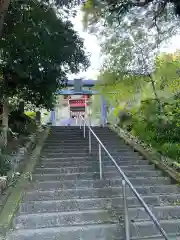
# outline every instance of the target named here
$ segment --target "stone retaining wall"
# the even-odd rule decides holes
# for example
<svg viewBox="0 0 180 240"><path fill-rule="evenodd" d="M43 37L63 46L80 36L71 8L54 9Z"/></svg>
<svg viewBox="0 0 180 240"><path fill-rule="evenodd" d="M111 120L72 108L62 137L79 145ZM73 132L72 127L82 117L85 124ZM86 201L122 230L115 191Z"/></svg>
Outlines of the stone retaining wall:
<svg viewBox="0 0 180 240"><path fill-rule="evenodd" d="M24 147L20 147L17 152L11 155L10 158L11 165L11 169L8 173L7 176L0 176L0 198L4 190L12 185L14 181L18 180L17 179L21 174L24 168L28 154L31 154L31 152L34 148L36 146L36 142L38 137L38 135L40 135L43 130L41 129L40 128L37 132L29 136L29 140Z"/></svg>

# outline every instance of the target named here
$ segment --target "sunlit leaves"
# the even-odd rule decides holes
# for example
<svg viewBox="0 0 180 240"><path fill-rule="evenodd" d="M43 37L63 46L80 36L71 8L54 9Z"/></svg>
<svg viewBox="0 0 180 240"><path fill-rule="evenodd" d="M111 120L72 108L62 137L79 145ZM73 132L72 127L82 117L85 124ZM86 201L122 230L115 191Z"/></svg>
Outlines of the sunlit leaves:
<svg viewBox="0 0 180 240"><path fill-rule="evenodd" d="M160 89L165 91L169 90L174 94L178 94L176 93L180 92L180 77L179 73L180 69L180 52L178 51L174 52L176 53L170 54L163 54L159 56L156 60L156 68L155 75L157 83Z"/></svg>

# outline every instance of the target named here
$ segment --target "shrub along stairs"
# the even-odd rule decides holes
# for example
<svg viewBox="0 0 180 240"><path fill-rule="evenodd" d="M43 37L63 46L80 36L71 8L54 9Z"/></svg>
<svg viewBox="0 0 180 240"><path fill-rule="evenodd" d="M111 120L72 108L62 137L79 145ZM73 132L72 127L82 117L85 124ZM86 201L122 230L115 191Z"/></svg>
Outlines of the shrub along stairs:
<svg viewBox="0 0 180 240"><path fill-rule="evenodd" d="M40 160L37 165L33 175L33 180L30 188L24 194L23 198L13 222L13 228L7 235L7 240L114 240L118 240L125 239L124 230L124 220L121 176L111 161L106 154L102 153L103 167L103 180L99 180L98 146L96 140L92 138L92 156L88 155L88 138L84 139L82 131L77 127L52 127L51 132L45 143ZM151 165L122 141L117 135L107 128L93 127L94 131L102 141L129 179L136 189L141 195L160 222L162 226L169 235L170 239L180 239L180 188L176 185L171 183L170 179L163 176L161 171L156 170L153 165ZM164 239L161 235L129 188L127 188L127 198L130 226L130 231L131 239L143 240L148 239Z"/></svg>

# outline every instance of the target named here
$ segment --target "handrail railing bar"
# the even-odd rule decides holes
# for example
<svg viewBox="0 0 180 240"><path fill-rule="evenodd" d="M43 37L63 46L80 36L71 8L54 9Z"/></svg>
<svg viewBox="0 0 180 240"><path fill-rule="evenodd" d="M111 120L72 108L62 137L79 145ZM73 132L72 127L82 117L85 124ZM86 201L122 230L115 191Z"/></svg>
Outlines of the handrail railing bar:
<svg viewBox="0 0 180 240"><path fill-rule="evenodd" d="M151 211L147 205L141 197L140 195L133 186L122 170L112 156L101 141L97 136L92 129L88 124L85 119L83 119L86 125L94 136L104 150L113 162L120 173L128 186L130 187L132 191L135 195L146 211L156 226L159 231L160 231L162 235L165 239L165 240L169 240L167 234L163 228L161 226L159 222L152 212Z"/></svg>

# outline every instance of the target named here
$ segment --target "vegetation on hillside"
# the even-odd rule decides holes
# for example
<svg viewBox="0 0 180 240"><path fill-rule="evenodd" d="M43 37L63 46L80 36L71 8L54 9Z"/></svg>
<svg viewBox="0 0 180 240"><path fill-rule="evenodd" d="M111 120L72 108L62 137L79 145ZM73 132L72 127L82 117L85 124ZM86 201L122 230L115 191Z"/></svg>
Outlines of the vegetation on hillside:
<svg viewBox="0 0 180 240"><path fill-rule="evenodd" d="M172 54L161 54L156 60L156 68L152 76L153 76L155 89L149 81L149 76L141 76L130 74L123 74L117 77L115 72L113 74L109 72L104 72L100 77L101 80L106 82L101 90L103 95L105 96L109 106L114 107L114 109L110 114L109 118L112 123L115 118L118 125L151 147L155 148L158 152L175 160L180 163L180 83L180 77L178 71L180 64L180 56L179 52ZM116 92L113 94L108 94L113 91ZM116 82L114 80L116 76ZM154 95L154 89L156 92Z"/></svg>
<svg viewBox="0 0 180 240"><path fill-rule="evenodd" d="M139 8L128 5L131 1L124 1L108 2L104 2L104 6L100 7L101 2L87 1L83 7L84 17L83 22L84 26L91 34L95 34L99 40L101 35L101 47L103 59L99 80L103 86L97 85L96 87L100 90L107 100L109 107L109 119L113 124L117 123L122 128L126 130L150 146L154 147L158 152L175 159L180 162L180 134L179 116L180 102L179 98L180 86L180 52L178 51L172 54L162 53L162 48L166 43L171 41L173 35L179 34L179 20L174 13L174 5L161 2L163 7L161 14L157 15L159 8L153 9L158 1L148 2ZM109 11L111 6L113 11ZM113 2L116 5L112 6ZM125 7L122 11L123 6Z"/></svg>

